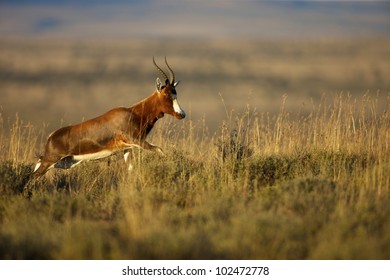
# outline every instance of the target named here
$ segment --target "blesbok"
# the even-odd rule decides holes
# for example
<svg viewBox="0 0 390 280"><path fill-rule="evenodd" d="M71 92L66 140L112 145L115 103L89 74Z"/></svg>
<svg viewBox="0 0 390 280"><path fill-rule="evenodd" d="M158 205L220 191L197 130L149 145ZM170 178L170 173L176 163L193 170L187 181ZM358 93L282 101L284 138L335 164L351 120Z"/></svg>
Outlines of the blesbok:
<svg viewBox="0 0 390 280"><path fill-rule="evenodd" d="M75 125L64 127L52 132L49 136L45 147L44 154L39 160L34 169L35 177L39 177L46 173L50 168L59 168L68 169L84 161L99 159L107 157L119 151L124 151L124 157L126 162L131 147L140 147L145 149L159 152L163 154L162 149L146 141L146 137L152 129L156 122L166 114L170 114L178 119L183 119L186 115L178 103L177 98L175 76L165 57L165 62L169 72L169 79L162 69L157 65L153 56L153 63L162 76L164 81L164 85L158 77L156 80L156 89L152 95L128 108L124 107L118 107L111 110L102 115Z"/></svg>

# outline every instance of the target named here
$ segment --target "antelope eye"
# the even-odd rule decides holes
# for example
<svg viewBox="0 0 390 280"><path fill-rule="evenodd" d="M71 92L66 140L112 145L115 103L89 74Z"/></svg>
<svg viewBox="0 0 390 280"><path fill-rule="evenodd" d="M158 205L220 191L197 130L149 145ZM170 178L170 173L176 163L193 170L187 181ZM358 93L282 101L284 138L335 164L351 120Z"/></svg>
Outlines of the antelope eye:
<svg viewBox="0 0 390 280"><path fill-rule="evenodd" d="M174 99L174 95L170 92L166 92L166 98L170 99L168 100L173 100Z"/></svg>

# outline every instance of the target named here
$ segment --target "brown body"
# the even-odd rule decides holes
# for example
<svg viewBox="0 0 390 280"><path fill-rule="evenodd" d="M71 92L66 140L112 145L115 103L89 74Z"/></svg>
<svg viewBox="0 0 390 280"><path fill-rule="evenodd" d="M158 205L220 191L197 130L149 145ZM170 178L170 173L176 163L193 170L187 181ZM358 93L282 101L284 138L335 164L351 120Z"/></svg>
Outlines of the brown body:
<svg viewBox="0 0 390 280"><path fill-rule="evenodd" d="M137 146L149 150L156 150L162 153L160 148L147 142L146 137L153 127L157 120L167 114L174 116L179 119L185 118L185 113L180 107L177 101L174 78L173 72L167 63L170 75L170 81L165 74L155 63L153 59L155 65L165 79L164 87L158 78L156 82L156 89L151 96L128 108L122 107L115 108L100 116L75 125L60 128L49 135L45 148L44 154L37 164L34 171L37 176L41 176L49 169L53 167L58 168L70 168L83 161L88 160L103 158L122 150L126 152L132 147Z"/></svg>

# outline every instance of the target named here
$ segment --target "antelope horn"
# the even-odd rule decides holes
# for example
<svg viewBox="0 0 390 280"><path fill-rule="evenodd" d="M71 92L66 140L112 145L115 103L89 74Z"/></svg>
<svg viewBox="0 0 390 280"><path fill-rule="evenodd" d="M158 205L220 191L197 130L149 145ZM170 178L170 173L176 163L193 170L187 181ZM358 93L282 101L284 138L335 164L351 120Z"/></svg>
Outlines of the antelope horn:
<svg viewBox="0 0 390 280"><path fill-rule="evenodd" d="M155 61L154 56L153 57L153 62L155 66L161 74L165 81L166 84L169 80L167 76L161 68L157 65Z"/></svg>
<svg viewBox="0 0 390 280"><path fill-rule="evenodd" d="M165 62L168 68L170 77L170 84L173 85L174 85L175 77L174 73L170 66L168 65L166 57L165 58Z"/></svg>

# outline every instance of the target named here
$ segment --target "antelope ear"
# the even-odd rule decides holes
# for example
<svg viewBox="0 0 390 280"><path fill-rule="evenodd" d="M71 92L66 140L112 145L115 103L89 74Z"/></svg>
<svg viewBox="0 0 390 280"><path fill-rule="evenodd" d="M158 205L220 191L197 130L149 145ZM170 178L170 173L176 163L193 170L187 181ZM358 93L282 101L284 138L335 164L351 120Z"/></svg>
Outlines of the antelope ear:
<svg viewBox="0 0 390 280"><path fill-rule="evenodd" d="M156 90L160 93L162 88L162 84L160 79L158 77L156 80Z"/></svg>
<svg viewBox="0 0 390 280"><path fill-rule="evenodd" d="M173 86L176 87L180 82L181 81L176 81L178 82L175 82Z"/></svg>

